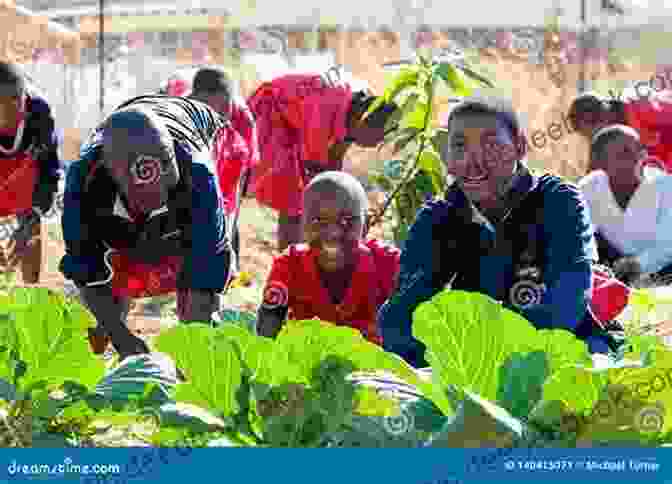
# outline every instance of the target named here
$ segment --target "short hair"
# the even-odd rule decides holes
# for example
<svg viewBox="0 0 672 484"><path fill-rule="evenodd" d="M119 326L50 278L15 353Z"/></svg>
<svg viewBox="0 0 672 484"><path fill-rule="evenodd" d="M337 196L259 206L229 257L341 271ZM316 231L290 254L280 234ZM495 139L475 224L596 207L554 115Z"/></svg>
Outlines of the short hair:
<svg viewBox="0 0 672 484"><path fill-rule="evenodd" d="M217 94L225 94L232 98L233 96L233 83L229 74L222 69L216 68L201 68L196 74L193 80L192 87L192 93L197 94L204 94L208 95Z"/></svg>
<svg viewBox="0 0 672 484"><path fill-rule="evenodd" d="M518 115L509 100L493 95L476 95L467 97L456 104L451 108L441 126L441 130L448 131L453 120L458 117L466 115L490 115L495 117L504 123L509 130L522 157L527 151L527 141Z"/></svg>
<svg viewBox="0 0 672 484"><path fill-rule="evenodd" d="M373 127L384 128L389 118L400 108L394 103L384 103L374 111L370 113L364 118L367 125ZM369 108L378 98L364 91L358 91L353 94L349 116L352 118L360 119L364 116Z"/></svg>
<svg viewBox="0 0 672 484"><path fill-rule="evenodd" d="M608 114L615 114L622 118L624 115L625 106L623 102L617 99L608 99L593 92L588 92L580 95L574 99L568 110L568 117L574 128L576 128L576 119L582 115L589 114L594 116Z"/></svg>
<svg viewBox="0 0 672 484"><path fill-rule="evenodd" d="M9 62L0 62L0 84L4 87L14 87L16 91L17 96L21 95L25 89L26 86L25 75L22 70L17 64Z"/></svg>
<svg viewBox="0 0 672 484"><path fill-rule="evenodd" d="M606 146L611 142L621 137L631 136L639 139L640 137L638 132L634 129L628 126L619 124L613 124L602 128L595 133L591 141L590 155L591 169L594 169L593 164L595 161L604 159Z"/></svg>
<svg viewBox="0 0 672 484"><path fill-rule="evenodd" d="M348 173L340 171L327 171L319 174L313 178L304 190L304 201L308 194L317 193L339 193L343 195L357 206L362 213L358 215L365 216L368 210L368 197L364 188L359 180L352 175Z"/></svg>

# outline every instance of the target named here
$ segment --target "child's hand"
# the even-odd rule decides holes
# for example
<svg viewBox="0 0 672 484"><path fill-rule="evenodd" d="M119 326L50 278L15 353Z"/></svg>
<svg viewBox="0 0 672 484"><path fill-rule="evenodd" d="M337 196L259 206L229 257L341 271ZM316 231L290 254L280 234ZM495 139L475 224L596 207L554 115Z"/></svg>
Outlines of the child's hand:
<svg viewBox="0 0 672 484"><path fill-rule="evenodd" d="M19 227L13 232L5 254L4 260L7 269L11 270L17 266L27 249L37 241L37 237L34 237L34 233L35 225L40 222L39 216L27 217L20 220Z"/></svg>

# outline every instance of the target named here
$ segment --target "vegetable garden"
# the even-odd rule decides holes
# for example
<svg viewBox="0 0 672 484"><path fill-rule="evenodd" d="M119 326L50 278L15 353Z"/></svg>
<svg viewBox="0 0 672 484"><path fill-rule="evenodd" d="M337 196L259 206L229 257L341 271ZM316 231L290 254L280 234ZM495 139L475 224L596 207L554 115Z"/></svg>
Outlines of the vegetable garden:
<svg viewBox="0 0 672 484"><path fill-rule="evenodd" d="M354 330L316 320L288 322L276 340L255 336L249 321L241 316L216 327L195 322L164 330L152 343L155 353L107 363L90 352L86 329L96 325L90 313L75 299L45 288L5 286L0 295L0 435L4 447L144 445L156 446L365 447L564 447L599 445L662 446L672 441L672 351L642 321L659 303L650 292L636 291L626 322L630 345L622 363L596 367L585 346L566 330L535 330L529 322L484 295L446 290L423 304L414 312L413 333L426 347L431 369L415 370L397 357L370 343ZM489 83L462 64L432 62L421 57L417 63L401 70L384 93L404 107L399 130L393 138L400 160L375 179L390 197L375 220L392 222L396 243L401 243L422 199L442 193L444 178L431 124L435 89L447 89L459 96L467 94L476 83ZM127 438L111 443L99 436L117 431Z"/></svg>

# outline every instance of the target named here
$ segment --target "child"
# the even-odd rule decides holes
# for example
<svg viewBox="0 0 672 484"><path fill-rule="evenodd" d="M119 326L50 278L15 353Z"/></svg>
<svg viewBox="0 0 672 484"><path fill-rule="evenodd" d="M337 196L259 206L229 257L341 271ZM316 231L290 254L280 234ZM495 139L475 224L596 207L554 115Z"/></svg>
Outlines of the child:
<svg viewBox="0 0 672 484"><path fill-rule="evenodd" d="M399 250L375 240L363 241L368 200L362 185L351 175L341 172L324 172L314 178L305 190L303 224L306 244L292 245L274 261L264 292L263 301L258 313L258 334L275 338L286 318L297 320L316 318L339 325L350 326L360 331L369 340L378 344L382 343L375 320L377 310L389 296L394 288L399 265Z"/></svg>
<svg viewBox="0 0 672 484"><path fill-rule="evenodd" d="M668 90L659 92L649 92L646 96L638 94L629 98L615 98L607 99L592 93L583 94L573 101L569 111L569 118L579 135L590 141L592 137L599 129L608 125L617 124L628 125L640 133L642 143L647 149L649 154L656 157L662 162L660 167L668 171L672 170L672 92Z"/></svg>
<svg viewBox="0 0 672 484"><path fill-rule="evenodd" d="M332 170L342 170L344 155L352 143L365 147L375 147L384 139L386 123L398 109L395 104L383 105L369 116L363 117L376 98L364 92L353 93L349 85L331 83L319 75L305 74L289 74L262 84L247 101L256 118L261 156L260 162L254 173L252 189L258 202L279 212L278 229L278 244L280 252L291 244L301 242L302 192L311 178L321 171Z"/></svg>
<svg viewBox="0 0 672 484"><path fill-rule="evenodd" d="M646 148L641 143L639 133L630 127L622 125L613 125L601 128L592 139L590 172L580 181L579 186L589 205L598 243L600 262L611 267L618 278L624 282L631 284L647 276L652 279L669 279L672 274L672 177L660 171L642 169L642 162L648 160Z"/></svg>
<svg viewBox="0 0 672 484"><path fill-rule="evenodd" d="M198 100L207 104L230 122L221 132L215 147L220 183L227 213L233 217L230 235L236 259L232 269L236 274L239 268L240 252L240 237L238 224L241 199L246 189L250 171L258 161L259 156L255 120L246 105L234 101L234 88L232 79L224 70L216 68L202 68L195 74L190 98Z"/></svg>
<svg viewBox="0 0 672 484"><path fill-rule="evenodd" d="M121 358L149 352L147 345L128 330L125 323L130 300L177 292L179 321L210 322L218 304L218 293L224 291L230 281L231 247L226 235L229 222L225 214L212 149L217 134L224 124L220 116L205 104L182 98L162 96L143 96L131 100L119 107L93 132L91 140L82 149L81 159L70 167L67 178L62 221L66 252L59 268L66 278L75 282L85 303L100 325L88 335L95 352L104 352L108 337Z"/></svg>
<svg viewBox="0 0 672 484"><path fill-rule="evenodd" d="M440 146L447 173L456 178L443 199L429 201L419 211L401 254L399 284L394 296L381 308L378 319L386 350L397 354L416 367L425 367L424 346L412 336L413 313L417 306L447 288L484 294L502 302L505 307L521 314L539 329L565 329L586 340L591 352L605 354L619 345L607 335L597 332L588 311L591 292L591 274L594 246L588 209L578 190L553 175L536 176L527 167L525 160L527 143L517 115L508 101L490 97L466 98L451 110L442 127Z"/></svg>
<svg viewBox="0 0 672 484"><path fill-rule="evenodd" d="M48 103L28 83L24 74L12 63L0 62L0 177L3 181L0 193L0 217L17 217L18 227L12 234L7 253L0 257L0 264L10 271L20 263L24 282L30 284L39 284L42 262L41 217L52 208L58 187L60 163L58 153L58 141L55 131L54 119Z"/></svg>

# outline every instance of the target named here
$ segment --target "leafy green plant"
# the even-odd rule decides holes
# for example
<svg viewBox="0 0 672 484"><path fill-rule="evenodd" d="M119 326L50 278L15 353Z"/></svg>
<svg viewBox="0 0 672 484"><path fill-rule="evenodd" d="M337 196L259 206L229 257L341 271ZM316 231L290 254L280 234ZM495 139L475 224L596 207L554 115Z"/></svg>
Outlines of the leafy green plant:
<svg viewBox="0 0 672 484"><path fill-rule="evenodd" d="M231 325L214 328L197 324L173 328L161 334L156 341L156 348L172 357L187 376L187 381L176 386L174 396L176 400L199 405L213 412L229 424L228 438L239 445L316 447L323 445L326 437L351 424L355 415L378 414L394 410L394 405L377 395L348 381L348 376L356 371L386 370L413 384L422 384L414 370L397 357L368 342L357 331L314 320L288 322L275 340L257 336L241 326Z"/></svg>
<svg viewBox="0 0 672 484"><path fill-rule="evenodd" d="M383 145L393 143L395 151L400 157L388 164L386 168L373 174L371 181L389 193L388 199L378 213L372 217L371 227L382 221L389 207L393 205L394 237L398 245L402 243L418 209L427 197L441 196L445 189L445 176L436 137L437 132L432 122L435 117L437 91L442 87L447 88L452 95L465 96L470 95L478 83L492 88L491 82L459 61L437 61L418 56L416 63L405 67L389 82L382 96L369 109L369 113L385 102L394 102L402 108L397 128L387 137Z"/></svg>
<svg viewBox="0 0 672 484"><path fill-rule="evenodd" d="M49 290L40 288L13 288L0 295L0 368L0 397L5 409L3 420L5 432L14 443L32 441L32 433L37 420L47 421L57 414L58 406L54 405L50 394L72 381L76 381L85 388L92 388L105 371L104 363L91 354L85 332L93 323L92 317L79 305Z"/></svg>

